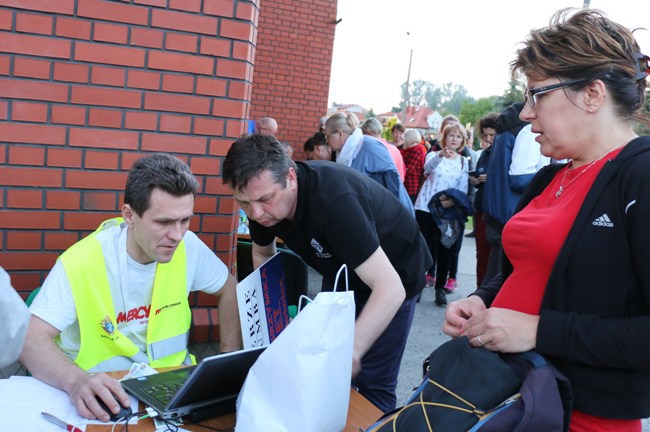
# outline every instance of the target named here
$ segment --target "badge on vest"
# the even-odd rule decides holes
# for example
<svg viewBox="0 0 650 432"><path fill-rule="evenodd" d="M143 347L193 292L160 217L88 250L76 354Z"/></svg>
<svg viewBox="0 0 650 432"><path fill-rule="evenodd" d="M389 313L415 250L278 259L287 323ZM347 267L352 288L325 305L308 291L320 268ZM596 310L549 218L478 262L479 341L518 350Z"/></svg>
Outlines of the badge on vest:
<svg viewBox="0 0 650 432"><path fill-rule="evenodd" d="M113 336L113 335L115 331L115 327L111 319L107 314L104 319L101 321L100 325L109 336Z"/></svg>

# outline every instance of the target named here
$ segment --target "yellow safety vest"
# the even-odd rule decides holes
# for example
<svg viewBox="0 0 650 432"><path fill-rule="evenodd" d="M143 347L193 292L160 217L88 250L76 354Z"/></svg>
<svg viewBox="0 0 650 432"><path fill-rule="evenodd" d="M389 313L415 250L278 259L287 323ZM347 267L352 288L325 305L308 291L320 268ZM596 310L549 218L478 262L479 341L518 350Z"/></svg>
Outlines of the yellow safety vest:
<svg viewBox="0 0 650 432"><path fill-rule="evenodd" d="M75 362L79 367L90 372L116 370L111 364L119 357L126 357L135 362L147 362L153 367L167 367L195 363L194 357L188 353L187 348L191 318L186 285L187 264L185 242L181 241L170 262L163 264L157 263L147 331L147 351L146 355L130 340L117 329L117 319L108 280L106 266L101 245L95 234L101 231L122 223L122 218L115 218L102 223L96 231L74 245L60 256L75 302L80 333L80 347Z"/></svg>

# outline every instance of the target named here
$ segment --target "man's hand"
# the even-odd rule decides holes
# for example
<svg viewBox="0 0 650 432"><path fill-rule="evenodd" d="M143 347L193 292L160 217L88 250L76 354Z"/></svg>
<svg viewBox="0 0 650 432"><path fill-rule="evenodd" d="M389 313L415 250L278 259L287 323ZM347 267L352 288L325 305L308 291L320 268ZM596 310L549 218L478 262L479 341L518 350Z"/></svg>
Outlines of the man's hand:
<svg viewBox="0 0 650 432"><path fill-rule="evenodd" d="M114 414L118 414L121 409L120 405L127 408L130 404L130 399L117 380L114 379L104 373L97 374L86 374L82 379L75 382L68 391L69 398L76 408L78 413L82 416L89 419L98 419L105 422L109 421L109 415L100 405L96 400L96 396L102 399L106 405Z"/></svg>

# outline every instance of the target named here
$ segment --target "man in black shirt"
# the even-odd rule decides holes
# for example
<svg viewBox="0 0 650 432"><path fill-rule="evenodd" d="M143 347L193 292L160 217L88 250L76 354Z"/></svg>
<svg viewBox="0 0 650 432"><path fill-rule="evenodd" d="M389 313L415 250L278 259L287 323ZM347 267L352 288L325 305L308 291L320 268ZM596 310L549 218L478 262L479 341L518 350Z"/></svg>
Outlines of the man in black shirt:
<svg viewBox="0 0 650 432"><path fill-rule="evenodd" d="M433 262L414 218L395 196L375 181L350 168L325 161L294 162L289 159L278 141L258 134L238 140L233 144L224 161L222 174L224 183L229 185L237 202L247 214L250 222L254 267L258 266L275 254L275 237L279 237L310 266L323 275L324 286L333 286L336 273L343 263L353 270L349 279L350 289L354 289L357 312L354 341L352 378L361 393L385 412L394 409L396 404L395 389L400 365L415 307L415 297L424 287L426 270Z"/></svg>

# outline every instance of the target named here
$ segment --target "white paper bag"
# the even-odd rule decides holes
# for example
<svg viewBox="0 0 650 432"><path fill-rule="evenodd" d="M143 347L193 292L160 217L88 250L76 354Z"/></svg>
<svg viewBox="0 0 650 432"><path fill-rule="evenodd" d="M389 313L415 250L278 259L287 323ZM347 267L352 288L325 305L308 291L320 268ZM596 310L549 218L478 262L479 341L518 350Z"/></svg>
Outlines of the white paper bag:
<svg viewBox="0 0 650 432"><path fill-rule="evenodd" d="M237 401L237 411L236 432L280 431L285 432L337 432L343 430L346 423L350 392L355 313L354 294L347 289L347 276L346 272L346 291L323 292L317 295L313 302L307 304L285 329L265 350L250 370Z"/></svg>

